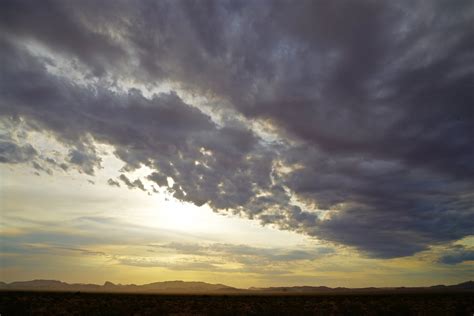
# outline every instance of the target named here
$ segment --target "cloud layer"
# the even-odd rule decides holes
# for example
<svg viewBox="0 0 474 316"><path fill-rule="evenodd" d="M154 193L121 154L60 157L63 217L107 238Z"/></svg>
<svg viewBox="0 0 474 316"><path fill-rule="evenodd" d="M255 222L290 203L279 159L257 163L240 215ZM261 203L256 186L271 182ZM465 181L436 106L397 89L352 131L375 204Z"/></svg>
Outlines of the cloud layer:
<svg viewBox="0 0 474 316"><path fill-rule="evenodd" d="M344 245L355 247L371 256L387 258L411 255L432 245L448 243L473 234L474 210L474 73L473 36L474 5L469 2L436 1L432 2L320 1L216 1L194 2L186 1L134 2L2 1L0 13L0 51L3 67L0 82L0 116L12 122L24 122L29 130L50 134L70 149L66 166L92 176L102 164L95 143L113 145L115 155L126 163L124 173L145 165L154 171L146 178L169 190L175 198L199 205L207 204L217 211L227 210L269 224ZM30 163L38 151L30 144L16 144L13 139L0 138L0 163ZM145 189L139 178L133 182L124 174L119 178L127 187ZM145 90L170 85L172 91L146 95ZM120 185L111 178L110 185Z"/></svg>

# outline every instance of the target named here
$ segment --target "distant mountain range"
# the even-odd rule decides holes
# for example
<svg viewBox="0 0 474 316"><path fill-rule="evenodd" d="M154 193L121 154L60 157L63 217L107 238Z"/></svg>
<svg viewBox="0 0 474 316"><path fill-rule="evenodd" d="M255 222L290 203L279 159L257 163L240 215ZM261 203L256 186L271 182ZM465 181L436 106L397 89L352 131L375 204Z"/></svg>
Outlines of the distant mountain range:
<svg viewBox="0 0 474 316"><path fill-rule="evenodd" d="M377 288L373 287L365 288L331 288L323 286L316 287L312 286L274 287L241 289L228 286L221 284L211 284L202 282L169 281L152 283L143 285L127 284L129 285L116 284L107 281L103 285L91 284L70 284L55 280L34 280L29 281L6 283L0 281L0 290L43 291L93 292L130 293L151 293L212 294L233 294L283 294L340 293L362 293L385 292L410 292L427 291L431 292L460 291L474 291L474 282L470 281L454 285L439 285L428 287L397 287Z"/></svg>
<svg viewBox="0 0 474 316"><path fill-rule="evenodd" d="M8 284L4 283L0 283L0 290L28 290L47 291L102 292L126 292L155 293L210 293L230 291L238 291L238 289L221 284L212 284L201 282L167 281L141 285L129 284L127 285L117 284L107 281L103 285L91 284L70 284L55 280L32 280L34 281L14 282Z"/></svg>

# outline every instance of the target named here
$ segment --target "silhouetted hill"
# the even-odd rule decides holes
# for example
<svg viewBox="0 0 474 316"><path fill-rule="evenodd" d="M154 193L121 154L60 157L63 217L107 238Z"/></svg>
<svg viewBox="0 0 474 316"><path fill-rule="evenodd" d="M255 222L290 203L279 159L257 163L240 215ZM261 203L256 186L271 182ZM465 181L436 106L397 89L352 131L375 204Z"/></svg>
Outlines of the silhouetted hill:
<svg viewBox="0 0 474 316"><path fill-rule="evenodd" d="M280 293L281 292L286 293L284 292L293 293L297 293L318 292L325 292L337 290L328 287L322 286L317 287L309 286L295 286L293 287L279 287L257 288L251 288L251 290L258 291L266 292L270 292L272 293L276 292Z"/></svg>
<svg viewBox="0 0 474 316"><path fill-rule="evenodd" d="M103 284L105 285L87 284L70 284L54 280L32 280L34 281L13 282L9 284L5 283L0 283L0 289L5 290L23 290L46 291L72 291L95 292L122 292L126 293L130 292L163 293L207 293L233 291L239 291L238 289L221 284L211 284L202 282L169 281L138 285L133 284L127 285L115 284L108 281Z"/></svg>
<svg viewBox="0 0 474 316"><path fill-rule="evenodd" d="M261 288L252 287L248 290L254 293L291 294L329 293L339 294L350 293L371 293L382 292L399 293L422 292L438 292L443 291L447 292L464 291L474 291L474 282L472 281L462 283L448 286L444 285L440 285L428 287L392 287L378 288L374 287L360 288L346 288L342 287L332 288L321 286L316 287L312 286L275 287Z"/></svg>
<svg viewBox="0 0 474 316"><path fill-rule="evenodd" d="M456 289L474 290L474 281L469 281L465 282L455 285L448 286L449 288Z"/></svg>
<svg viewBox="0 0 474 316"><path fill-rule="evenodd" d="M60 281L54 280L34 280L32 281L25 281L13 282L5 286L9 287L7 288L24 289L29 289L33 290L37 289L42 290L54 290L58 289L61 290L69 288L71 286L68 284Z"/></svg>
<svg viewBox="0 0 474 316"><path fill-rule="evenodd" d="M163 282L158 282L147 284L140 286L140 288L147 291L180 292L210 292L226 290L235 290L237 289L221 284L211 284L203 282L195 282L173 281L167 281Z"/></svg>
<svg viewBox="0 0 474 316"><path fill-rule="evenodd" d="M205 293L214 294L234 293L249 294L289 294L334 293L363 293L386 292L405 293L421 291L426 292L437 292L441 291L450 292L463 291L474 291L474 281L469 281L454 285L439 285L428 287L405 287L383 288L367 287L369 288L331 288L323 286L306 286L278 287L239 289L221 284L211 284L203 282L169 281L161 282L157 282L141 285L129 284L127 285L117 284L107 281L103 285L91 284L70 284L55 280L34 280L32 281L27 281L7 283L0 282L0 290L42 291L96 292L127 293L163 293L184 294L188 293L193 294Z"/></svg>

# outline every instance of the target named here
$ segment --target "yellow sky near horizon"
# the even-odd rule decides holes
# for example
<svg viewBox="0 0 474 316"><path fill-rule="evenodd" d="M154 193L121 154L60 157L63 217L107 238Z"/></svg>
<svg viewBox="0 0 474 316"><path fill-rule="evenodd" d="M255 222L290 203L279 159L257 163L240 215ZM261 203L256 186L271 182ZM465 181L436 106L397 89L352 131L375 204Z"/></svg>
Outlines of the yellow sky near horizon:
<svg viewBox="0 0 474 316"><path fill-rule="evenodd" d="M124 185L112 188L106 180L118 177L121 163L106 146L102 146L102 169L97 170L92 182L90 176L76 172L65 173L56 170L52 176L29 167L0 165L2 179L0 183L1 201L1 280L6 282L35 279L57 279L68 282L101 284L106 281L127 284L132 283L139 284L170 280L201 281L245 288L253 286L316 285L356 287L373 286L411 286L461 282L472 277L472 267L468 262L455 267L435 262L437 250L433 249L412 257L385 260L368 258L354 249L332 244L294 232L285 231L228 213L216 213L206 205L201 207L178 201L163 190L151 195L138 189L129 189ZM150 170L143 168L130 174L130 180L141 179L148 190L152 185L144 179ZM46 137L41 140L45 149L51 146L57 149L59 145Z"/></svg>

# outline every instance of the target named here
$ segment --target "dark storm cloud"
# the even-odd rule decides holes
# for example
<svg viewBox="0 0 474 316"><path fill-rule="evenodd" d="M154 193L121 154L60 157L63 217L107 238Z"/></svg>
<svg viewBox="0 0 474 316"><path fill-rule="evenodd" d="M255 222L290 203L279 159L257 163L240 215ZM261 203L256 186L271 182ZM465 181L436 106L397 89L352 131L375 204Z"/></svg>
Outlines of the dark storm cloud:
<svg viewBox="0 0 474 316"><path fill-rule="evenodd" d="M20 143L12 133L12 125L8 124L4 119L0 123L0 163L13 164L31 162L38 156L38 152L31 144L27 143Z"/></svg>
<svg viewBox="0 0 474 316"><path fill-rule="evenodd" d="M21 117L30 122L33 128L50 132L70 148L70 164L80 168L84 172L90 174L101 164L91 137L96 141L110 144L115 147L115 155L127 163L125 170L132 170L143 164L155 169L155 176L172 177L176 184L172 189L175 197L200 205L207 202L216 208L238 208L250 201L256 191L270 184L270 164L269 153L259 143L258 137L245 127L237 123L220 128L205 114L184 102L174 93L156 95L151 99L146 99L136 89L123 93L115 93L99 85L95 86L93 92L90 88L75 85L47 73L39 60L11 45L4 52L4 58L10 60L5 70L6 77L18 79L14 82L9 80L2 83L3 100L2 113L16 118ZM34 77L38 85L30 86L29 77ZM19 57L16 63L13 54Z"/></svg>
<svg viewBox="0 0 474 316"><path fill-rule="evenodd" d="M97 155L94 148L88 148L83 146L79 146L85 148L78 149L78 148L70 150L69 155L69 162L77 167L81 171L89 175L93 175L95 169L100 167L101 159Z"/></svg>
<svg viewBox="0 0 474 316"><path fill-rule="evenodd" d="M439 263L454 265L454 264L458 264L467 261L474 261L474 248L472 247L467 247L460 245L455 245L448 249L446 253L438 259Z"/></svg>
<svg viewBox="0 0 474 316"><path fill-rule="evenodd" d="M110 38L109 30L102 30L106 34L102 34L96 29L89 27L87 19L88 6L85 2L83 9L73 7L66 1L47 0L40 3L28 0L7 0L2 3L2 9L0 15L0 22L1 32L8 35L19 39L39 41L55 51L69 55L89 65L95 75L102 75L106 67L114 61L118 61L124 54L123 49ZM101 23L100 19L95 23Z"/></svg>
<svg viewBox="0 0 474 316"><path fill-rule="evenodd" d="M17 144L13 142L7 141L0 139L0 163L22 163L30 161L37 155L37 151L29 144L24 145L22 146Z"/></svg>
<svg viewBox="0 0 474 316"><path fill-rule="evenodd" d="M154 182L160 186L163 187L168 186L168 181L166 175L157 173L158 172L154 172L148 176L147 175L147 179Z"/></svg>
<svg viewBox="0 0 474 316"><path fill-rule="evenodd" d="M216 210L228 209L262 222L357 248L375 257L393 257L410 255L436 244L450 242L473 234L474 210L474 45L474 4L468 1L440 1L427 2L331 1L217 1L101 2L27 1L3 2L0 21L3 66L0 84L0 114L15 120L22 118L36 130L49 132L70 148L69 165L89 174L101 166L93 142L112 144L116 156L126 162L125 172L145 165L154 170L147 178L163 188L171 177L175 183L168 189L178 199L200 205L207 203ZM139 82L147 86L162 82L174 82L182 89L210 98L209 107L224 113L227 120L220 125L174 92L146 97L136 90L115 93L102 77ZM56 55L71 58L71 65L90 69L83 75L94 82L84 86L53 75L46 68L57 61L35 56L24 44L40 43ZM247 124L258 121L267 124L280 143L271 143ZM232 113L241 114L246 120L232 120ZM317 208L328 212L318 214L313 211Z"/></svg>

